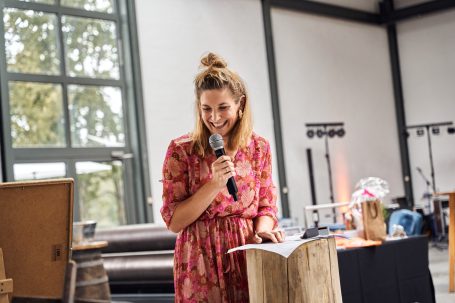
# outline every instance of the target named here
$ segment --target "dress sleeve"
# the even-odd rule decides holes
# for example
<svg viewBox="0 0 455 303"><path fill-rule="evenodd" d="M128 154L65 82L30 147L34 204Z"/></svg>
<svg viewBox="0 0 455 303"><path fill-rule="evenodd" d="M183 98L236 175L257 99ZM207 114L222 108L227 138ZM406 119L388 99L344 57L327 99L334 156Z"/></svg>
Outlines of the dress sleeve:
<svg viewBox="0 0 455 303"><path fill-rule="evenodd" d="M277 226L278 221L276 216L277 212L276 201L277 197L276 192L276 188L272 180L272 166L270 145L268 143L264 146L266 151L264 155L262 170L260 176L260 180L259 201L257 217L262 216L270 216L275 222L275 226Z"/></svg>
<svg viewBox="0 0 455 303"><path fill-rule="evenodd" d="M163 185L163 205L160 211L163 219L168 227L169 227L173 214L179 202L183 201L189 197L189 189L188 168L187 157L185 152L182 147L178 145L172 140L168 148L163 166L163 172L162 170L163 177L162 181Z"/></svg>

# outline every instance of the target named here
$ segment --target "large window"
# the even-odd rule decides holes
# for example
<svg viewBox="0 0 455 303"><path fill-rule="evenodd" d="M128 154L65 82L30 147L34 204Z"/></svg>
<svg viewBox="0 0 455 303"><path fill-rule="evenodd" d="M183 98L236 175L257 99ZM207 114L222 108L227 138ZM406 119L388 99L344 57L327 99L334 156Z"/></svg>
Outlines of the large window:
<svg viewBox="0 0 455 303"><path fill-rule="evenodd" d="M32 1L0 0L3 23L0 26L0 45L2 54L0 62L1 81L2 137L4 181L72 177L76 180L75 201L75 220L96 220L100 226L110 226L147 221L146 201L149 194L146 162L143 157L145 146L141 130L140 101L134 93L138 81L134 77L133 59L129 34L134 21L128 11L133 8L127 0L36 0Z"/></svg>

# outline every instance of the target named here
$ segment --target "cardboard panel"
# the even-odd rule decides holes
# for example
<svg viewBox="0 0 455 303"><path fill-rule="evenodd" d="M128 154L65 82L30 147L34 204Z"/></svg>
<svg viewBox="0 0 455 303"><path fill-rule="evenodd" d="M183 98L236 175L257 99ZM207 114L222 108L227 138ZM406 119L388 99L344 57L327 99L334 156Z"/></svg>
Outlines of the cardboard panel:
<svg viewBox="0 0 455 303"><path fill-rule="evenodd" d="M6 276L14 280L14 290L13 297L27 297L61 299L63 294L66 267L70 257L70 247L72 230L73 206L73 179L58 179L41 181L0 183L0 246L3 250L5 265Z"/></svg>

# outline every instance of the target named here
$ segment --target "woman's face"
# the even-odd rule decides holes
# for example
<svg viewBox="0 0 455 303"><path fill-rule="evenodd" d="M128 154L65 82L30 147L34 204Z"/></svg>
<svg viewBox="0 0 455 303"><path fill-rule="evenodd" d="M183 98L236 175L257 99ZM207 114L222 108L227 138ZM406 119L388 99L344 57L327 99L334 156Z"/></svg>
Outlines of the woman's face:
<svg viewBox="0 0 455 303"><path fill-rule="evenodd" d="M203 91L200 98L200 107L202 120L211 133L212 134L216 133L220 134L223 138L227 139L230 132L238 119L238 113L240 105L240 102L236 103L230 91L226 88L224 89L216 89Z"/></svg>

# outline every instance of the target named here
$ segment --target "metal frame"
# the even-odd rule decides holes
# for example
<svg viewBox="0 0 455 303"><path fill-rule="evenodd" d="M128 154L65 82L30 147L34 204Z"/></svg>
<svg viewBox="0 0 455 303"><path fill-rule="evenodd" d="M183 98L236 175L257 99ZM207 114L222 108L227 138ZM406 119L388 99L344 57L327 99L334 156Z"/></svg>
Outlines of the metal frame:
<svg viewBox="0 0 455 303"><path fill-rule="evenodd" d="M276 154L280 187L280 193L283 217L290 217L290 213L288 197L288 191L284 159L284 154L281 129L281 119L279 103L278 86L275 63L275 59L271 18L271 4L269 0L262 0L262 9L264 24L266 48L267 52L268 71L270 88L272 105L272 109L274 128L276 150Z"/></svg>
<svg viewBox="0 0 455 303"><path fill-rule="evenodd" d="M455 8L455 0L435 0L395 10L393 4L393 0L384 0L379 3L380 13L372 13L314 1L302 0L261 0L264 26L268 65L275 136L279 175L281 185L283 216L289 217L289 206L282 138L277 77L276 73L271 14L271 8L279 8L319 15L350 21L379 26L385 26L388 34L389 50L391 61L391 70L393 82L396 114L403 181L406 197L411 207L414 203L408 146L404 135L406 127L404 101L401 80L401 74L399 58L399 52L395 24L402 21L419 16Z"/></svg>
<svg viewBox="0 0 455 303"><path fill-rule="evenodd" d="M270 4L272 7L288 9L308 13L343 19L365 23L369 24L378 25L381 23L381 16L377 14L366 12L359 10L328 4L323 3L314 1L300 0L269 0Z"/></svg>
<svg viewBox="0 0 455 303"><path fill-rule="evenodd" d="M60 75L41 75L14 73L7 72L6 58L4 51L0 52L0 80L1 115L2 119L1 130L2 177L4 181L13 181L13 163L65 162L68 176L75 176L75 162L87 160L96 161L112 161L118 159L111 154L115 151L120 151L126 154L134 154L131 161L127 156L123 161L125 200L125 212L128 223L144 223L153 220L153 216L147 214L147 210L144 202L150 195L150 188L143 109L142 90L140 75L140 67L137 44L136 21L134 13L134 1L126 0L114 0L114 10L113 14L87 11L80 9L59 6L60 0L54 5L25 2L14 0L0 0L1 16L5 7L34 10L57 15L58 29L57 36L61 60L60 65ZM73 84L79 85L112 86L120 88L122 92L124 125L127 140L124 147L86 148L71 148L71 136L68 110L64 111L65 124L66 148L41 148L37 149L17 148L12 149L9 109L9 92L8 85L9 81L22 81L57 84L61 85L64 108L68 108L67 86ZM61 28L61 15L87 18L115 22L116 26L117 44L119 51L119 79L97 79L67 76L63 43L63 34ZM79 214L78 203L75 203L75 220ZM0 46L5 44L4 35L0 34ZM0 32L4 34L4 24L0 21ZM77 190L74 199L78 201Z"/></svg>

